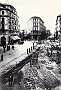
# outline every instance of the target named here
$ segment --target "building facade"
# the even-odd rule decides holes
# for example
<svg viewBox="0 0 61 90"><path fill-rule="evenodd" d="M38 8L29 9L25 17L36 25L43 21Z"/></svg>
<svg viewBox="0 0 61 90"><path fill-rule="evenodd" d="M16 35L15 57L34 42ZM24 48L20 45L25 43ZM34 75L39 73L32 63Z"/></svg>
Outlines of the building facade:
<svg viewBox="0 0 61 90"><path fill-rule="evenodd" d="M35 17L31 17L29 21L29 30L31 31L32 39L38 40L36 39L38 39L38 35L39 37L43 31L46 31L46 27L44 26L44 22L40 17L34 16Z"/></svg>
<svg viewBox="0 0 61 90"><path fill-rule="evenodd" d="M59 36L61 33L61 14L57 16L56 22L56 26L55 30L58 31Z"/></svg>
<svg viewBox="0 0 61 90"><path fill-rule="evenodd" d="M61 14L57 16L56 23L55 33L58 40L59 40L59 44L61 45Z"/></svg>
<svg viewBox="0 0 61 90"><path fill-rule="evenodd" d="M1 38L2 37L4 36L6 39L6 44L9 44L10 42L10 37L15 33L19 32L20 28L18 18L20 17L17 16L17 12L15 8L11 5L7 4L4 4L0 3L0 46L2 44L1 41L2 43Z"/></svg>

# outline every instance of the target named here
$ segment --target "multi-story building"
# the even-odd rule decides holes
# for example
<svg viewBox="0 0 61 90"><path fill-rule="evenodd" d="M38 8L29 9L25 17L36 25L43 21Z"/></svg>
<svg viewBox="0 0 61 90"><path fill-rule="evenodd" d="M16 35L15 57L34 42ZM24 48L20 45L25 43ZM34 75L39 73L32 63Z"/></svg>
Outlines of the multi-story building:
<svg viewBox="0 0 61 90"><path fill-rule="evenodd" d="M0 3L0 46L2 43L1 44L2 40L3 39L1 39L3 35L6 39L6 44L10 43L10 36L11 36L15 33L19 32L19 28L20 30L19 26L18 22L19 23L18 19L19 17L17 15L17 11L16 10L12 5L8 4L5 3L5 4Z"/></svg>
<svg viewBox="0 0 61 90"><path fill-rule="evenodd" d="M56 36L59 41L59 42L61 46L61 14L57 16L56 22L56 26L55 30L57 30L55 32Z"/></svg>
<svg viewBox="0 0 61 90"><path fill-rule="evenodd" d="M44 26L44 22L40 17L34 16L35 17L31 17L29 20L29 27L28 25L30 32L31 30L32 39L38 40L36 39L38 39L38 35L39 37L43 31L46 31L46 27Z"/></svg>
<svg viewBox="0 0 61 90"><path fill-rule="evenodd" d="M51 35L51 34L50 30L46 30L47 37Z"/></svg>
<svg viewBox="0 0 61 90"><path fill-rule="evenodd" d="M58 34L61 34L61 14L57 16L56 23L56 29L55 27L56 31L58 31Z"/></svg>

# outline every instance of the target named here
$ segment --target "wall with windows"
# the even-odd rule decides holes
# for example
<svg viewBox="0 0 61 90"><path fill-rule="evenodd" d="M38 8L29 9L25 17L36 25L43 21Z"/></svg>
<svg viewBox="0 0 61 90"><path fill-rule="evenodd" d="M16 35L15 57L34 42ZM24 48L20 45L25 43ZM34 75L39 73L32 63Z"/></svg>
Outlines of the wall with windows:
<svg viewBox="0 0 61 90"><path fill-rule="evenodd" d="M4 4L0 3L0 35L5 35L7 43L8 41L8 36L11 36L8 34L14 33L18 31L18 33L20 29L19 28L19 23L18 25L19 21L18 22L19 17L17 15L17 11L16 10L13 6L8 4Z"/></svg>
<svg viewBox="0 0 61 90"><path fill-rule="evenodd" d="M61 33L61 15L58 15L56 21L56 29L59 33L60 35Z"/></svg>
<svg viewBox="0 0 61 90"><path fill-rule="evenodd" d="M44 26L44 22L43 21L40 17L34 16L33 18L32 16L28 22L29 24L28 25L30 32L31 30L32 40L33 38L37 39L38 35L40 35L42 31L46 31L46 27Z"/></svg>

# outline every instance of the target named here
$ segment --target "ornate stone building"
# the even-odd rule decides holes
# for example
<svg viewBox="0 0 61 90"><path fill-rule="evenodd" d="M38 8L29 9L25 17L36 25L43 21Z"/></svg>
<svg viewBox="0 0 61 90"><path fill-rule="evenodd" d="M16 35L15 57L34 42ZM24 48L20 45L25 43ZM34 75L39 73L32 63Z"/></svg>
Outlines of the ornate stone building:
<svg viewBox="0 0 61 90"><path fill-rule="evenodd" d="M59 15L58 15L56 19L56 23L55 34L58 40L60 45L61 45L61 14Z"/></svg>
<svg viewBox="0 0 61 90"><path fill-rule="evenodd" d="M58 31L60 35L61 33L61 14L57 16L56 23L56 31Z"/></svg>
<svg viewBox="0 0 61 90"><path fill-rule="evenodd" d="M6 39L6 44L9 44L10 42L10 37L14 35L12 34L19 32L20 28L19 22L18 19L19 17L17 15L17 11L16 10L12 5L8 4L5 3L5 4L0 3L0 46L2 44L1 41L2 43L1 38L3 35Z"/></svg>
<svg viewBox="0 0 61 90"><path fill-rule="evenodd" d="M29 27L28 25L30 32L31 30L32 39L37 40L38 39L38 35L39 37L43 31L45 32L46 31L46 27L44 26L44 22L40 17L36 16L32 17L31 17L28 22L29 23Z"/></svg>

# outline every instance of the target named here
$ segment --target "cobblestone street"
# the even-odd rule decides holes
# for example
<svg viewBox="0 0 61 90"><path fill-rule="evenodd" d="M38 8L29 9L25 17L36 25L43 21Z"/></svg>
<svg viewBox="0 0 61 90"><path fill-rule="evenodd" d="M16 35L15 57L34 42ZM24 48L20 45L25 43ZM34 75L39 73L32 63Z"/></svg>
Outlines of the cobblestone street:
<svg viewBox="0 0 61 90"><path fill-rule="evenodd" d="M46 86L47 90L54 90L54 88L58 86L61 85L61 74L59 74L59 65L55 63L56 62L51 60L51 57L49 57L47 56L47 52L45 48L44 49L40 50L40 52L39 52L38 62L40 66L40 69L38 69L35 66L34 69L29 69L29 66L27 66L28 68L25 68L26 71L26 75L24 75L28 77L29 78L29 77L34 77L34 80L35 78L38 78L39 81L41 81L39 82L38 87L40 87L40 88L45 88ZM33 70L33 72L34 74L31 73L32 71ZM35 86L37 86L36 84ZM28 77L28 76L30 76ZM33 75L34 75L34 76ZM37 81L36 81L37 82Z"/></svg>
<svg viewBox="0 0 61 90"><path fill-rule="evenodd" d="M47 51L45 47L43 45L43 49L41 43L39 46L40 48L38 58L38 64L40 67L39 69L36 65L33 67L30 66L30 63L26 64L22 69L21 71L23 72L23 76L21 80L20 75L21 74L16 74L14 77L14 79L12 87L9 87L9 83L8 82L6 83L1 83L0 81L1 90L55 90L55 88L57 88L60 84L61 86L61 74L59 72L59 65L57 64L56 63L53 59L53 62L52 59L54 55L50 56L51 57L47 56Z"/></svg>

